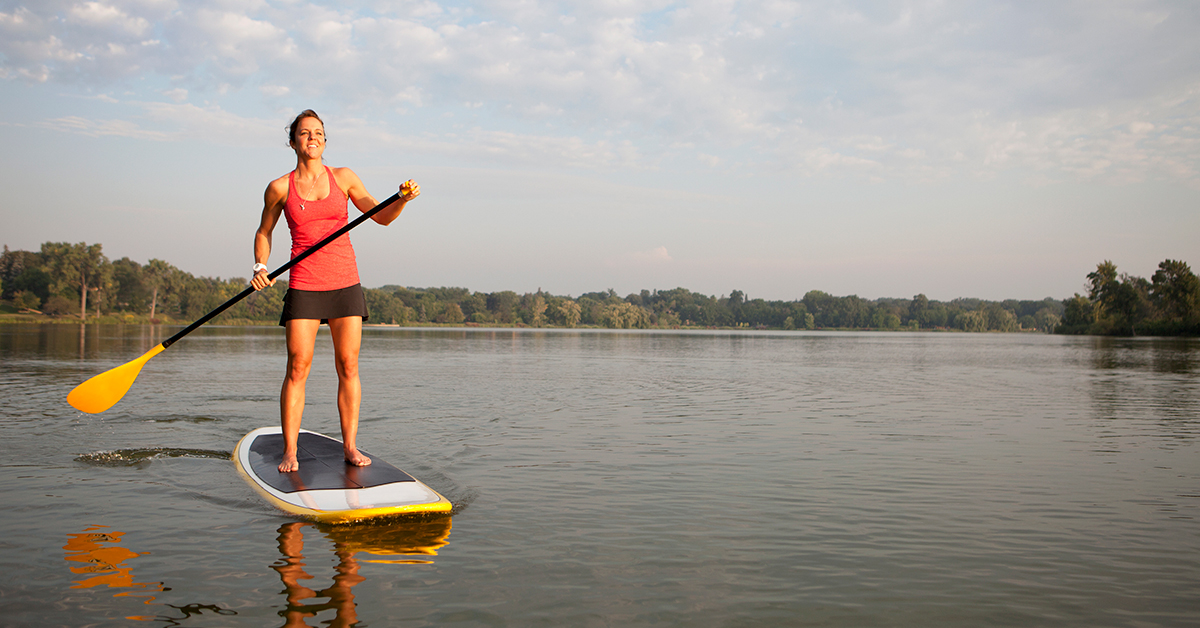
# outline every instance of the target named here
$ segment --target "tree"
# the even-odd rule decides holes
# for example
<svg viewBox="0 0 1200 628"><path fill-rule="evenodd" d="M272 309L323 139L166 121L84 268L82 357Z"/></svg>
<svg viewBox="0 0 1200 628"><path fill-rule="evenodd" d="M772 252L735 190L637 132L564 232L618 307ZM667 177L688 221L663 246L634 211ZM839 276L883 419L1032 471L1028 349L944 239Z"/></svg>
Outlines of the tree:
<svg viewBox="0 0 1200 628"><path fill-rule="evenodd" d="M1114 311L1117 323L1122 331L1127 329L1130 335L1136 335L1136 326L1144 321L1150 316L1151 309L1150 294L1150 282L1142 278L1122 273L1114 305Z"/></svg>
<svg viewBox="0 0 1200 628"><path fill-rule="evenodd" d="M871 323L871 327L878 329L885 329L894 330L899 328L901 324L900 317L884 308L876 308L872 314Z"/></svg>
<svg viewBox="0 0 1200 628"><path fill-rule="evenodd" d="M1159 335L1200 334L1200 281L1185 262L1167 259L1161 262L1151 281L1124 273L1119 273L1115 264L1107 260L1098 265L1096 271L1088 274L1089 286L1088 297L1075 296L1062 302L1062 324L1056 329L1060 333L1080 333L1126 335L1145 333ZM1042 302L1048 309L1051 304L1048 299Z"/></svg>
<svg viewBox="0 0 1200 628"><path fill-rule="evenodd" d="M442 313L444 306L435 295L427 291L422 291L417 293L415 306L416 314L418 322L437 322Z"/></svg>
<svg viewBox="0 0 1200 628"><path fill-rule="evenodd" d="M49 280L42 269L43 263L41 254L27 251L11 251L6 244L0 256L0 295L4 298L11 298L18 292L25 290L33 291L38 296L43 299L48 298ZM37 286L29 284L41 284Z"/></svg>
<svg viewBox="0 0 1200 628"><path fill-rule="evenodd" d="M1148 315L1150 310L1149 295L1150 284L1146 280L1126 274L1118 274L1116 265L1107 260L1098 265L1096 271L1087 275L1090 284L1089 297L1093 304L1093 309L1098 331L1110 330L1114 332L1134 334L1138 323L1142 322Z"/></svg>
<svg viewBox="0 0 1200 628"><path fill-rule="evenodd" d="M1062 322L1057 331L1061 333L1087 333L1096 321L1095 307L1092 300L1075 292L1074 297L1063 300L1064 310Z"/></svg>
<svg viewBox="0 0 1200 628"><path fill-rule="evenodd" d="M734 324L749 322L745 315L744 306L747 301L745 293L739 290L732 290L728 298L723 305L728 313L729 323Z"/></svg>
<svg viewBox="0 0 1200 628"><path fill-rule="evenodd" d="M1008 332L1013 332L1018 330L1017 318L1012 311L1003 307L999 304L993 303L985 308L984 313L987 320L987 329L995 331Z"/></svg>
<svg viewBox="0 0 1200 628"><path fill-rule="evenodd" d="M827 312L831 309L831 305L835 298L827 293L819 290L812 290L805 294L803 298L803 302L808 312L814 316L815 324L818 327L830 326L827 319Z"/></svg>
<svg viewBox="0 0 1200 628"><path fill-rule="evenodd" d="M460 324L466 319L460 307L457 303L448 303L443 307L435 322L441 323Z"/></svg>
<svg viewBox="0 0 1200 628"><path fill-rule="evenodd" d="M1191 322L1200 312L1200 281L1185 262L1167 259L1159 264L1159 268L1151 278L1150 294L1155 308L1164 318L1177 320L1183 322Z"/></svg>
<svg viewBox="0 0 1200 628"><path fill-rule="evenodd" d="M929 301L925 294L916 294L913 298L909 305L908 311L910 319L918 321L918 325L925 326L926 315L929 309Z"/></svg>
<svg viewBox="0 0 1200 628"><path fill-rule="evenodd" d="M112 274L115 287L111 295L110 307L116 310L138 312L144 311L146 297L144 285L142 279L142 266L127 257L112 261Z"/></svg>
<svg viewBox="0 0 1200 628"><path fill-rule="evenodd" d="M160 291L169 277L179 271L171 265L159 259L151 259L142 269L142 283L150 292L150 299L149 316L152 321L155 319Z"/></svg>
<svg viewBox="0 0 1200 628"><path fill-rule="evenodd" d="M505 323L513 323L516 319L516 309L521 298L513 291L502 291L489 294L487 300L487 308L493 315L498 322Z"/></svg>
<svg viewBox="0 0 1200 628"><path fill-rule="evenodd" d="M929 329L944 327L948 325L950 314L945 303L935 301L931 301L923 294L917 294L909 304L907 313L910 324L915 324L918 328Z"/></svg>
<svg viewBox="0 0 1200 628"><path fill-rule="evenodd" d="M530 324L535 327L543 327L546 323L546 318L545 313L548 307L544 297L540 291L533 299L529 307L531 316L530 320Z"/></svg>
<svg viewBox="0 0 1200 628"><path fill-rule="evenodd" d="M69 314L74 308L72 300L60 295L53 295L42 304L42 313L53 316L60 316Z"/></svg>
<svg viewBox="0 0 1200 628"><path fill-rule="evenodd" d="M407 324L414 315L414 311L409 307L398 297L384 289L364 289L364 296L367 304L371 322L397 324Z"/></svg>
<svg viewBox="0 0 1200 628"><path fill-rule="evenodd" d="M22 290L14 295L13 300L14 305L20 310L36 311L41 305L41 300L37 295L30 291L26 290Z"/></svg>
<svg viewBox="0 0 1200 628"><path fill-rule="evenodd" d="M625 302L605 304L599 322L607 328L629 329L633 328L644 329L650 326L648 313L644 308Z"/></svg>
<svg viewBox="0 0 1200 628"><path fill-rule="evenodd" d="M1040 331L1050 333L1059 327L1062 321L1061 317L1050 308L1039 309L1033 317L1034 327Z"/></svg>
<svg viewBox="0 0 1200 628"><path fill-rule="evenodd" d="M955 321L959 328L968 332L983 332L988 330L988 317L984 312L973 310L961 312L957 317Z"/></svg>
<svg viewBox="0 0 1200 628"><path fill-rule="evenodd" d="M42 256L50 270L51 278L60 289L69 288L79 290L80 300L80 319L86 320L87 297L90 289L95 289L101 285L109 262L102 253L100 244L88 245L82 242L77 244L46 242L41 247Z"/></svg>
<svg viewBox="0 0 1200 628"><path fill-rule="evenodd" d="M11 251L5 246L0 258L0 282L2 282L2 298L16 299L21 294L21 303L27 307L36 299L39 305L33 305L31 309L35 309L51 297L51 280L44 268L42 257L40 253L25 251Z"/></svg>
<svg viewBox="0 0 1200 628"><path fill-rule="evenodd" d="M844 328L861 328L868 327L873 313L874 305L855 295L839 298L835 298L832 302L833 307L826 326Z"/></svg>
<svg viewBox="0 0 1200 628"><path fill-rule="evenodd" d="M1115 298L1119 283L1118 272L1116 265L1108 259L1097 265L1096 271L1088 274L1087 278L1090 284L1089 297L1093 303L1098 305L1103 309L1111 305Z"/></svg>
<svg viewBox="0 0 1200 628"><path fill-rule="evenodd" d="M101 307L102 305L110 309L116 285L113 275L113 265L106 261L98 267L98 271L93 278L92 285L88 288L93 294L91 298L95 314L97 318L101 315Z"/></svg>
<svg viewBox="0 0 1200 628"><path fill-rule="evenodd" d="M464 297L458 302L466 320L470 320L476 322L486 322L492 320L487 309L487 296L479 292L475 292Z"/></svg>
<svg viewBox="0 0 1200 628"><path fill-rule="evenodd" d="M579 324L581 317L581 308L578 302L568 300L564 300L559 305L557 310L565 327L575 327Z"/></svg>

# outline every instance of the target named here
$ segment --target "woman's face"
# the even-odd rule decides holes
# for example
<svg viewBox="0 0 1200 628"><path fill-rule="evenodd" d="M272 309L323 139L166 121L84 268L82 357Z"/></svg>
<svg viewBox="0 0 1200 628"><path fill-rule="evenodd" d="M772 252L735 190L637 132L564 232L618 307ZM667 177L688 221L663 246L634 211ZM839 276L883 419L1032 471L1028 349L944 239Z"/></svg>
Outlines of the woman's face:
<svg viewBox="0 0 1200 628"><path fill-rule="evenodd" d="M325 146L325 138L323 125L318 119L311 117L306 117L301 119L297 126L292 145L298 156L306 157L312 159L320 159Z"/></svg>

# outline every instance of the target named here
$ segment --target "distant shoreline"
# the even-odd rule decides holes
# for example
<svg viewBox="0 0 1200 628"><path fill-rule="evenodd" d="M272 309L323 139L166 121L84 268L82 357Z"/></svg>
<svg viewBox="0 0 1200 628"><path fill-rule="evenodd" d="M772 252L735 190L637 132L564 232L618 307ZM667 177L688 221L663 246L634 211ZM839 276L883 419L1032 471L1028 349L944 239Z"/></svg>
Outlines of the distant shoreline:
<svg viewBox="0 0 1200 628"><path fill-rule="evenodd" d="M13 324L41 325L45 324L62 325L156 325L182 327L189 325L193 321L165 320L150 321L148 317L115 315L104 315L81 321L72 315L60 316L26 313L0 314L0 325ZM907 332L936 333L972 333L952 328L919 329L901 328L832 327L788 330L783 328L736 326L673 325L634 329L633 331L791 331L824 332ZM521 323L434 323L410 322L405 324L373 323L364 323L364 329L379 328L414 329L463 329L476 330L499 329L556 330L615 330L601 325L579 325L571 327L548 325L536 327ZM218 327L278 327L277 322L235 319L210 323L205 326ZM1016 332L987 331L978 333L1044 333L1037 330L1027 329ZM630 331L619 328L615 331Z"/></svg>

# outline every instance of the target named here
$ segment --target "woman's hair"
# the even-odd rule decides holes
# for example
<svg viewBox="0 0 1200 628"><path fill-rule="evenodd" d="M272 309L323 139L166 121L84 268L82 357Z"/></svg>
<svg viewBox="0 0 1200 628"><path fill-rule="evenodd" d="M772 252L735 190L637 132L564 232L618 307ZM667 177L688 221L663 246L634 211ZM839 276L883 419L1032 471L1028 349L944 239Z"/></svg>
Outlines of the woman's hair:
<svg viewBox="0 0 1200 628"><path fill-rule="evenodd" d="M323 121L316 112L310 109L306 109L299 114L297 116L288 127L289 135L289 146L295 143L297 128L301 120L305 118L314 118L323 125Z"/></svg>

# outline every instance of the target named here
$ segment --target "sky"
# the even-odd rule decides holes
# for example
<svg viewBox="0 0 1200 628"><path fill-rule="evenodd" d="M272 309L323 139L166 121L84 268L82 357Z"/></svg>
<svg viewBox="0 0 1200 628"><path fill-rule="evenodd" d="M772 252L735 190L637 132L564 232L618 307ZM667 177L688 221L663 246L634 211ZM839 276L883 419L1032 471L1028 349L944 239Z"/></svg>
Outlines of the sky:
<svg viewBox="0 0 1200 628"><path fill-rule="evenodd" d="M423 192L390 227L367 223L352 233L364 286L458 287L574 296L611 289L620 294L680 287L717 297L738 289L751 298L794 301L811 290L870 298L1062 299L1085 290L1086 275L1105 259L1132 275L1149 278L1165 258L1200 265L1200 5L1182 1L748 1L341 0L0 0L0 245L34 251L47 241L101 243L108 258L161 259L198 276L248 278L266 184L296 167L285 128L299 110L314 108L326 122L326 164L354 169L378 200L412 177ZM270 268L286 262L286 224L279 222Z"/></svg>

